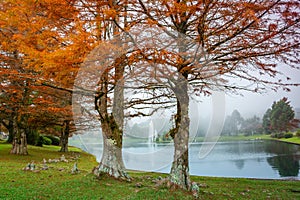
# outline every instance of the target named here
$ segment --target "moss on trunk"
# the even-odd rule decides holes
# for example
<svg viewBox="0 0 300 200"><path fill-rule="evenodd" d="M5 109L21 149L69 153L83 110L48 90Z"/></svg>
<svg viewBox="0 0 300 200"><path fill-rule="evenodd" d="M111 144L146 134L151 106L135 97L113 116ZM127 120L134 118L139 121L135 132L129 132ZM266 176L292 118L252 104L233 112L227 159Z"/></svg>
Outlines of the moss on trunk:
<svg viewBox="0 0 300 200"><path fill-rule="evenodd" d="M188 109L189 111L188 82L183 78L176 83L176 87L174 90L177 100L177 112L175 120L175 126L174 132L172 136L174 140L174 157L170 173L169 180L172 185L185 189L190 190L191 186L189 171L188 147L189 137L189 126L190 122Z"/></svg>
<svg viewBox="0 0 300 200"><path fill-rule="evenodd" d="M109 139L105 137L104 138L103 152L101 160L98 166L94 168L93 173L97 176L99 177L104 174L108 174L108 175L118 179L129 180L130 180L130 178L126 172L122 157L122 148L119 148L116 140L110 139Z"/></svg>

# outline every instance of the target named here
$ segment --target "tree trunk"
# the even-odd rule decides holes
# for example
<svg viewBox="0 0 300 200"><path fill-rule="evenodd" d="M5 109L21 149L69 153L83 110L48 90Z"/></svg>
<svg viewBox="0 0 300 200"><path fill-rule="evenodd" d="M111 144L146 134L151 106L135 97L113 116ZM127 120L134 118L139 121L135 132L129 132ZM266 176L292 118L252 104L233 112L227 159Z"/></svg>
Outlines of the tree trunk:
<svg viewBox="0 0 300 200"><path fill-rule="evenodd" d="M12 143L12 148L10 152L12 154L24 155L28 155L27 146L27 140L26 136L25 131L24 129L19 129L15 123L14 121L14 131L15 131Z"/></svg>
<svg viewBox="0 0 300 200"><path fill-rule="evenodd" d="M105 114L101 118L101 124L103 139L103 151L101 161L97 167L93 171L94 174L99 177L103 174L107 174L115 178L126 180L130 180L130 178L126 172L122 157L122 150L123 130L124 116L123 103L124 99L123 92L123 84L116 84L114 94L113 112L110 115L107 111L107 97L101 98L100 108L99 112ZM117 77L121 79L119 76L124 75L122 70L116 69Z"/></svg>
<svg viewBox="0 0 300 200"><path fill-rule="evenodd" d="M60 145L61 147L60 152L68 152L68 141L70 129L70 122L69 120L65 120L61 131L60 141Z"/></svg>
<svg viewBox="0 0 300 200"><path fill-rule="evenodd" d="M113 69L115 69L111 71L105 70L102 74L101 81L100 93L105 94L100 97L96 97L96 109L99 113L100 117L103 139L103 151L101 161L98 166L94 168L93 172L98 177L102 174L107 174L115 178L121 179L130 180L130 179L126 172L122 157L122 146L123 134L124 114L124 73L125 55L123 56L114 58ZM109 73L114 73L114 81L113 85L114 87L113 102L112 107L108 101L108 85L110 81ZM119 44L122 44L120 36L118 35L120 30L115 23L112 23L111 30L114 39L119 40ZM117 6L117 0L112 0L110 6ZM115 21L119 21L118 17L116 17ZM110 114L110 107L112 110Z"/></svg>
<svg viewBox="0 0 300 200"><path fill-rule="evenodd" d="M9 119L8 126L6 127L8 130L9 134L7 142L10 143L12 143L14 138L14 131L13 120Z"/></svg>
<svg viewBox="0 0 300 200"><path fill-rule="evenodd" d="M107 174L115 178L126 180L130 180L130 178L126 172L122 157L122 132L120 132L116 123L113 117L112 116L110 120L106 122L102 122L101 127L102 127L103 143L103 151L101 161L98 166L94 168L93 172L96 176L100 177L103 174Z"/></svg>
<svg viewBox="0 0 300 200"><path fill-rule="evenodd" d="M93 171L95 175L99 176L102 174L107 174L115 178L130 180L130 179L126 172L122 157L122 145L123 135L124 113L124 86L123 79L124 67L122 63L117 58L115 65L115 82L114 95L112 109L112 113L108 112L109 108L108 103L108 95L107 97L108 89L108 72L103 73L102 79L101 92L106 95L102 95L100 98L96 98L97 103L96 108L100 116L101 125L103 138L103 151L101 161L97 167Z"/></svg>
<svg viewBox="0 0 300 200"><path fill-rule="evenodd" d="M189 155L188 151L189 133L189 127L190 121L188 113L189 105L189 97L187 91L188 91L187 82L181 80L176 85L175 92L177 99L177 113L175 121L176 127L174 132L172 136L174 140L174 157L170 173L169 180L171 186L173 186L185 189L190 190L191 186L189 171L189 161L188 159Z"/></svg>

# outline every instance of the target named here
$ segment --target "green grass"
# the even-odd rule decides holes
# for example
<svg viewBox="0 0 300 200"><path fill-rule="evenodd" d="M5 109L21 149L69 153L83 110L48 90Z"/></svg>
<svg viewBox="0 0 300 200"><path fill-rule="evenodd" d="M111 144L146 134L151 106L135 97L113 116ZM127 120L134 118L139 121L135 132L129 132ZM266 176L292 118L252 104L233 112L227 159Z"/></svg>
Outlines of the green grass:
<svg viewBox="0 0 300 200"><path fill-rule="evenodd" d="M261 139L268 139L270 138L269 135L257 135L247 136L241 135L237 135L235 136L221 136L218 138L218 142L236 141L250 140ZM195 140L197 142L202 142L204 141L204 137L196 137Z"/></svg>
<svg viewBox="0 0 300 200"><path fill-rule="evenodd" d="M276 140L286 142L295 144L299 144L300 146L300 137L299 137L293 136L295 137L289 138L285 139L287 138L275 139Z"/></svg>
<svg viewBox="0 0 300 200"><path fill-rule="evenodd" d="M278 138L273 138L269 135L256 135L250 136L239 135L235 136L221 136L218 140L218 142L233 141L253 140L257 139L268 140L273 140L285 142L296 144L299 144L300 146L300 137L295 136L291 138L285 139L287 138L276 139ZM204 141L204 137L198 137L194 140L197 142L202 142Z"/></svg>
<svg viewBox="0 0 300 200"><path fill-rule="evenodd" d="M38 167L42 166L42 162L43 158L48 159L58 158L63 154L57 151L60 148L52 146L38 147L29 146L29 156L24 156L10 155L9 152L11 145L0 143L0 199L68 199L108 199L137 199L149 200L156 199L194 199L190 193L180 190L171 190L164 186L157 186L154 182L158 176L166 177L166 174L150 173L131 171L129 173L133 180L132 182L119 181L105 176L100 179L96 179L90 172L93 167L97 165L95 157L91 155L74 148L70 148L72 152L64 154L68 160L75 154L80 156L77 161L78 167L81 171L79 174L71 174L71 168L73 167L74 161L67 163L54 163L48 164L50 168L49 170L34 172L22 170L28 162L34 161ZM192 180L200 184L200 199L300 199L300 181L258 180L251 179L229 178L199 177L192 176ZM141 187L137 187L137 183L139 183Z"/></svg>

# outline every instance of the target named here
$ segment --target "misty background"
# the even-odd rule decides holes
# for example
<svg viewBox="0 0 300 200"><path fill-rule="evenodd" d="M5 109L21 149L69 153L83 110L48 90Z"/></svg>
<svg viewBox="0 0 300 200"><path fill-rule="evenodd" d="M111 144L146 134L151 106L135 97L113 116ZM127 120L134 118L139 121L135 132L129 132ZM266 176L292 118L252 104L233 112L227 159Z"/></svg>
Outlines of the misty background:
<svg viewBox="0 0 300 200"><path fill-rule="evenodd" d="M290 105L295 109L300 107L300 87L294 87L290 87L291 91L289 92L281 90L276 91L269 90L261 94L257 93L245 92L242 93L243 96L235 95L226 95L226 113L228 114L232 113L232 111L236 109L240 112L242 116L246 117L250 117L255 115L261 118L267 109L271 107L274 101L278 101L284 97L287 97L290 102ZM284 74L291 79L289 83L300 83L300 70L288 68L281 67Z"/></svg>

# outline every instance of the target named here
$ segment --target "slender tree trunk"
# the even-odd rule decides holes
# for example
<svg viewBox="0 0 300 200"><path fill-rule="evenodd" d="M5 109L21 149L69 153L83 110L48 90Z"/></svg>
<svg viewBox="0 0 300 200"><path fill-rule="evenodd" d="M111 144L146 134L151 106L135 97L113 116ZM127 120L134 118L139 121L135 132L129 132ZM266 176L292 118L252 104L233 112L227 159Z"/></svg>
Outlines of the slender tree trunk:
<svg viewBox="0 0 300 200"><path fill-rule="evenodd" d="M12 148L10 152L12 154L24 155L28 155L27 146L27 141L26 134L24 129L19 129L15 118L13 121L13 129L14 131L13 135Z"/></svg>
<svg viewBox="0 0 300 200"><path fill-rule="evenodd" d="M179 81L175 90L176 95L177 99L177 115L175 121L176 126L175 131L173 135L174 143L174 157L169 177L169 181L171 185L177 187L185 189L190 190L191 185L189 171L189 155L188 151L189 133L189 127L190 121L188 112L189 108L189 97L187 91L188 91L187 82L185 81Z"/></svg>
<svg viewBox="0 0 300 200"><path fill-rule="evenodd" d="M70 122L69 120L65 120L61 131L60 141L60 145L61 147L60 152L68 152L68 143L70 128Z"/></svg>

